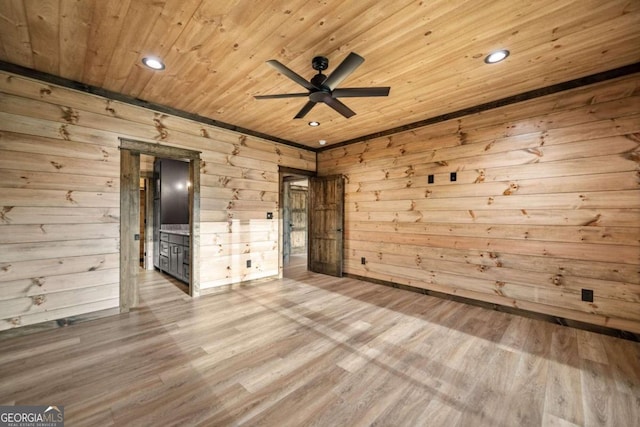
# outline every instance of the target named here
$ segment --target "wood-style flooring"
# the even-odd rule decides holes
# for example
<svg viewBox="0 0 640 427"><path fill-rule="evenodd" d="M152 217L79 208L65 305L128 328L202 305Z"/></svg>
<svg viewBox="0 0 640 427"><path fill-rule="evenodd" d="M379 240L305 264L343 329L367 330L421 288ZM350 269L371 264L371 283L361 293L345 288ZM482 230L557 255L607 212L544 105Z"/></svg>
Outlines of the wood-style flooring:
<svg viewBox="0 0 640 427"><path fill-rule="evenodd" d="M272 426L638 426L640 418L640 344L611 337L351 279L338 279L306 272L303 264L289 268L286 279L235 287L192 300L165 276L141 270L140 306L132 312L22 336L0 335L0 405L64 405L67 426L261 425Z"/></svg>

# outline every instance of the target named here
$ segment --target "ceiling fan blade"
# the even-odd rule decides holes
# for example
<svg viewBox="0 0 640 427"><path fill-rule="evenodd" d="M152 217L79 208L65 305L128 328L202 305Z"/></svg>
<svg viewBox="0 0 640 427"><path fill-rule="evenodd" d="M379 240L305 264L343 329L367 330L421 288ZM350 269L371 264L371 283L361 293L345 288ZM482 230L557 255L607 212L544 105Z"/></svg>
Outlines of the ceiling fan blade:
<svg viewBox="0 0 640 427"><path fill-rule="evenodd" d="M308 93L294 93L290 94L280 94L266 95L262 95L254 96L255 99L270 99L287 98L306 97L310 94Z"/></svg>
<svg viewBox="0 0 640 427"><path fill-rule="evenodd" d="M286 76L297 83L305 88L310 91L316 89L320 89L315 87L315 86L298 74L291 70L280 62L276 60L270 60L266 62L277 70L277 71Z"/></svg>
<svg viewBox="0 0 640 427"><path fill-rule="evenodd" d="M377 97L388 96L391 87L367 87L365 88L338 88L333 90L332 95L334 98L345 97Z"/></svg>
<svg viewBox="0 0 640 427"><path fill-rule="evenodd" d="M325 81L323 85L327 87L332 91L358 67L364 62L364 58L355 53L351 52L333 72L329 76Z"/></svg>
<svg viewBox="0 0 640 427"><path fill-rule="evenodd" d="M349 118L356 114L356 113L340 101L331 97L327 97L324 101L326 104L335 110L346 118Z"/></svg>
<svg viewBox="0 0 640 427"><path fill-rule="evenodd" d="M316 105L316 101L308 101L303 107L297 114L294 118L295 119L300 119L307 115L306 114L310 112L312 108Z"/></svg>

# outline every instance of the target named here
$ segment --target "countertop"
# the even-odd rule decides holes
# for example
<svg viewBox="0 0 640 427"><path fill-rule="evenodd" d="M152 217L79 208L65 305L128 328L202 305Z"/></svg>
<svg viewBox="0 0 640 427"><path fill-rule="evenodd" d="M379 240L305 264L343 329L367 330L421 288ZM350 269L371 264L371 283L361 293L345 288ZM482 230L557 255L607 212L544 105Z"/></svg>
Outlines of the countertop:
<svg viewBox="0 0 640 427"><path fill-rule="evenodd" d="M188 230L176 230L164 229L160 229L160 232L163 233L180 235L185 236L189 236L189 234L190 234Z"/></svg>

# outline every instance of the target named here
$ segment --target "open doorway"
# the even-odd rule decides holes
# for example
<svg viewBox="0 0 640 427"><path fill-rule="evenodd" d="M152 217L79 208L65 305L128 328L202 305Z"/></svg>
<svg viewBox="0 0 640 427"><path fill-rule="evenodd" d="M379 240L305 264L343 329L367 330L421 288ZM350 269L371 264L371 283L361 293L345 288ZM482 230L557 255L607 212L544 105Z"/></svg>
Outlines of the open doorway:
<svg viewBox="0 0 640 427"><path fill-rule="evenodd" d="M308 178L286 177L283 184L283 264L285 268L306 266L307 262L308 228L308 195L309 189Z"/></svg>
<svg viewBox="0 0 640 427"><path fill-rule="evenodd" d="M185 274L188 278L188 292L190 296L199 296L199 262L200 194L200 152L121 138L120 143L121 164L120 185L120 311L126 312L137 305L138 297L137 273L140 268L140 258L143 253L140 243L142 233L141 222L146 221L150 226L149 216L157 209L146 209L153 205L148 200L160 188L156 183L145 187L145 198L146 202L145 215L141 216L141 205L145 205L141 200L140 194L141 176L141 162L151 157L180 160L188 163L188 176L190 187L188 194L188 238L180 235L181 243L186 249L190 261L187 265L188 270ZM152 251L157 256L153 243L144 245L147 254ZM147 243L152 234L147 227L144 232Z"/></svg>
<svg viewBox="0 0 640 427"><path fill-rule="evenodd" d="M284 277L288 277L307 270L307 260L309 239L308 228L309 180L310 173L281 167L280 172L281 191L282 239L282 255L281 264Z"/></svg>

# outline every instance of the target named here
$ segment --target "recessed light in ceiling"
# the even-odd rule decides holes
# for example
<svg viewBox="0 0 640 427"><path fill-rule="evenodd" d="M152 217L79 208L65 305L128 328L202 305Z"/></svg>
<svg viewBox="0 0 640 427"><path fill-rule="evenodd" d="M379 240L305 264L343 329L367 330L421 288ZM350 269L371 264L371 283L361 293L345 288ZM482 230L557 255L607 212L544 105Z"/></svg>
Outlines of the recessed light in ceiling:
<svg viewBox="0 0 640 427"><path fill-rule="evenodd" d="M491 64L499 62L505 59L509 56L510 52L507 50L499 50L491 53L485 57L484 62L488 64Z"/></svg>
<svg viewBox="0 0 640 427"><path fill-rule="evenodd" d="M308 125L312 127L316 127L320 125L320 123L316 121L312 121L308 122Z"/></svg>
<svg viewBox="0 0 640 427"><path fill-rule="evenodd" d="M320 141L319 139L319 143L320 145L324 145L326 144L326 140L322 139Z"/></svg>
<svg viewBox="0 0 640 427"><path fill-rule="evenodd" d="M152 69L157 70L163 70L165 69L165 65L160 59L152 57L146 57L142 59L142 63L146 66Z"/></svg>

